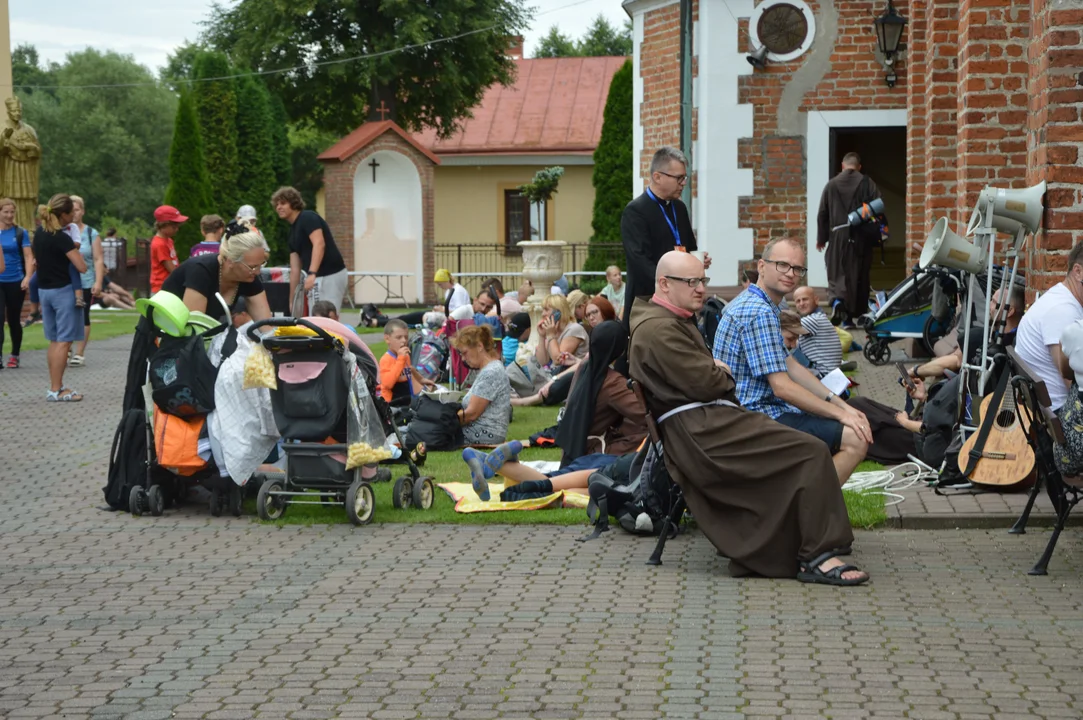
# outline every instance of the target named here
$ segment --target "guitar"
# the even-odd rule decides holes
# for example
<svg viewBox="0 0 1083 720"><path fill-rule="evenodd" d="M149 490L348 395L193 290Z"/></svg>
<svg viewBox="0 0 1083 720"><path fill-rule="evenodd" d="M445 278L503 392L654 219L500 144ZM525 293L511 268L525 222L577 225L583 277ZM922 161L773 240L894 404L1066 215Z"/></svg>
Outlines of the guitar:
<svg viewBox="0 0 1083 720"><path fill-rule="evenodd" d="M995 412L993 423L979 459L969 477L976 484L1004 487L1019 484L1029 477L1034 467L1035 459L1033 450L1030 446L1016 404L1015 394L1010 386L1003 396L999 408L991 407L996 393L989 394L980 404L980 418L984 421L991 412ZM958 457L959 472L965 472L970 452L976 444L980 433L976 431L966 440Z"/></svg>

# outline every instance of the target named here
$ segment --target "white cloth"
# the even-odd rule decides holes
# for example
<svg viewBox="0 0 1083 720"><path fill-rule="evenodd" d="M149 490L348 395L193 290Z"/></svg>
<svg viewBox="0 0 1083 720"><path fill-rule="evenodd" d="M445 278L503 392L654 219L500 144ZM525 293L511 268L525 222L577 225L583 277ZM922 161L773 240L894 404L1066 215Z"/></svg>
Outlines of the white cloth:
<svg viewBox="0 0 1083 720"><path fill-rule="evenodd" d="M1076 384L1083 389L1083 320L1076 320L1068 325L1063 332L1061 338L1061 349L1068 360L1076 379Z"/></svg>
<svg viewBox="0 0 1083 720"><path fill-rule="evenodd" d="M1066 402L1068 390L1066 383L1054 363L1048 347L1062 342L1062 335L1068 326L1083 319L1083 307L1071 292L1063 283L1059 283L1040 297L1024 315L1019 326L1015 343L1017 353L1047 386L1053 410L1057 410Z"/></svg>
<svg viewBox="0 0 1083 720"><path fill-rule="evenodd" d="M451 290L447 291L445 298L448 313L452 313L458 308L464 305L470 308L472 303L469 292L461 285L456 283Z"/></svg>
<svg viewBox="0 0 1083 720"><path fill-rule="evenodd" d="M457 321L461 321L475 318L475 314L471 303L466 305L462 305L454 309L449 315L449 319Z"/></svg>
<svg viewBox="0 0 1083 720"><path fill-rule="evenodd" d="M251 346L244 332L247 325L238 330L238 348L230 357L221 362L215 386L215 411L208 415L208 429L216 463L239 486L243 486L268 456L279 439L269 392L266 388L243 390L244 366ZM220 360L221 347L225 337L224 333L215 338L210 349L211 361Z"/></svg>

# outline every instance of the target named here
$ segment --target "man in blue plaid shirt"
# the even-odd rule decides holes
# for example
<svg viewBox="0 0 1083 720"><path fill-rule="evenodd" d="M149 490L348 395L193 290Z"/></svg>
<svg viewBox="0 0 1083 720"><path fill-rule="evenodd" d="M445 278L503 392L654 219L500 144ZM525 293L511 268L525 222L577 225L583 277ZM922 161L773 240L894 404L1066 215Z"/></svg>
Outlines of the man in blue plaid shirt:
<svg viewBox="0 0 1083 720"><path fill-rule="evenodd" d="M784 345L779 317L779 304L807 273L805 251L796 240L785 238L769 242L758 264L758 283L750 286L727 306L721 317L714 340L714 356L730 367L736 384L736 394L745 408L765 414L783 424L822 439L833 454L833 461L841 483L845 483L854 469L864 458L872 436L867 418L828 390L813 374L790 356Z"/></svg>

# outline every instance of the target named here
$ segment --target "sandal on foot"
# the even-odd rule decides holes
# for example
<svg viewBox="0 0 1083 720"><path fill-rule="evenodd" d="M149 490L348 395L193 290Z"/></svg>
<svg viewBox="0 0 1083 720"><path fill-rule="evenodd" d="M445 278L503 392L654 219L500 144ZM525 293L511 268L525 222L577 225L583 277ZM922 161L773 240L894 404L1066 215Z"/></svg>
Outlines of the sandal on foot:
<svg viewBox="0 0 1083 720"><path fill-rule="evenodd" d="M83 400L83 396L76 391L71 389L62 389L59 391L49 391L46 398L47 402L79 402Z"/></svg>
<svg viewBox="0 0 1083 720"><path fill-rule="evenodd" d="M820 566L825 562L837 556L837 551L829 551L810 561L800 563L800 568L796 578L803 583L822 584L836 586L857 586L865 583L870 579L867 573L853 565L846 564L838 566L826 571L822 570ZM842 577L845 572L857 571L864 574L864 578L848 579Z"/></svg>
<svg viewBox="0 0 1083 720"><path fill-rule="evenodd" d="M26 328L32 325L36 322L41 321L42 317L40 312L32 312L23 324L23 327Z"/></svg>
<svg viewBox="0 0 1083 720"><path fill-rule="evenodd" d="M472 487L479 498L483 501L489 501L490 497L490 490L485 476L486 470L483 458L484 454L472 448L464 448L462 455L463 459L467 464L470 471L472 482Z"/></svg>
<svg viewBox="0 0 1083 720"><path fill-rule="evenodd" d="M81 367L85 365L85 359L83 355L73 354L69 361L69 367Z"/></svg>

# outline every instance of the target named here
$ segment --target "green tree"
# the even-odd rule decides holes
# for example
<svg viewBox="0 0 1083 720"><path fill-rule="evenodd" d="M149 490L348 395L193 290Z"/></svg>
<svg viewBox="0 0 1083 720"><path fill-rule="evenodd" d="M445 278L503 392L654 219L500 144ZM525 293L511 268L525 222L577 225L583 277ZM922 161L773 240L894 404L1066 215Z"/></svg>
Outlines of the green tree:
<svg viewBox="0 0 1083 720"><path fill-rule="evenodd" d="M534 53L534 58L554 58L579 56L579 50L575 42L566 35L560 32L556 25L550 27L548 34L541 39Z"/></svg>
<svg viewBox="0 0 1083 720"><path fill-rule="evenodd" d="M240 203L250 204L257 208L257 213L263 218L270 219L269 198L278 185L274 164L274 138L272 132L273 119L270 94L262 81L249 75L238 78L237 85L238 112L236 116L238 152L240 171L237 185ZM274 236L264 233L269 241Z"/></svg>
<svg viewBox="0 0 1083 720"><path fill-rule="evenodd" d="M586 33L577 45L578 55L587 57L596 56L630 56L632 52L632 42L630 21L625 23L622 30L615 29L603 15L599 14L595 19Z"/></svg>
<svg viewBox="0 0 1083 720"><path fill-rule="evenodd" d="M385 105L393 119L410 132L434 126L442 137L450 136L480 101L486 89L494 83L511 84L516 64L507 55L508 37L521 34L532 14L519 0L444 0L440 2L331 0L287 2L280 0L241 0L232 5L215 4L205 39L213 46L228 52L235 62L258 71L292 69L267 76L272 90L280 93L293 120L309 119L315 127L340 135L353 129L366 119L379 119L378 108Z"/></svg>
<svg viewBox="0 0 1083 720"><path fill-rule="evenodd" d="M159 76L162 83L177 93L191 89L191 82L194 78L194 65L197 58L209 48L196 43L186 42L169 54L166 65L160 69Z"/></svg>
<svg viewBox="0 0 1083 720"><path fill-rule="evenodd" d="M123 219L150 218L155 207L161 204L169 178L168 156L177 104L174 94L156 82L154 75L130 56L90 49L68 55L64 63L49 66L46 83L61 86L48 91L20 92L26 121L36 129L43 148L40 191L41 199L59 192L75 193L86 199L87 223L97 227L105 215ZM16 84L35 74L36 52L27 45L16 50L19 60Z"/></svg>
<svg viewBox="0 0 1083 720"><path fill-rule="evenodd" d="M211 184L204 158L200 127L193 92L184 92L180 97L171 147L169 153L169 165L170 181L165 194L165 203L175 207L190 218L180 229L174 240L178 259L187 259L191 247L202 240L199 228L199 217L214 212L211 191Z"/></svg>
<svg viewBox="0 0 1083 720"><path fill-rule="evenodd" d="M236 82L233 78L219 80L211 79L229 77L236 72L223 53L207 51L199 53L195 58L192 67L195 81L192 87L193 99L198 119L204 157L210 180L211 197L215 207L227 217L232 216L240 204L238 186L239 172L237 115L238 109Z"/></svg>
<svg viewBox="0 0 1083 720"><path fill-rule="evenodd" d="M603 117L603 124L599 143L594 153L594 165L592 181L595 191L592 222L593 234L590 240L591 247L584 269L590 271L600 271L613 264L625 267L624 254L601 246L621 243L620 223L623 210L632 197L633 167L633 66L629 59L615 74L611 82ZM597 292L604 285L604 281L594 281L590 291Z"/></svg>
<svg viewBox="0 0 1083 720"><path fill-rule="evenodd" d="M24 43L16 47L12 52L12 77L16 92L22 98L37 92L45 92L55 96L55 89L42 90L45 87L57 85L56 72L57 67L55 63L48 68L41 67L39 56L35 46Z"/></svg>
<svg viewBox="0 0 1083 720"><path fill-rule="evenodd" d="M272 163L276 180L276 187L294 184L290 132L287 112L281 98L275 94L271 94ZM260 225L272 248L271 261L277 264L284 264L288 262L288 244L289 224L278 218L270 204L269 195L263 205L271 210L266 221L261 218Z"/></svg>

